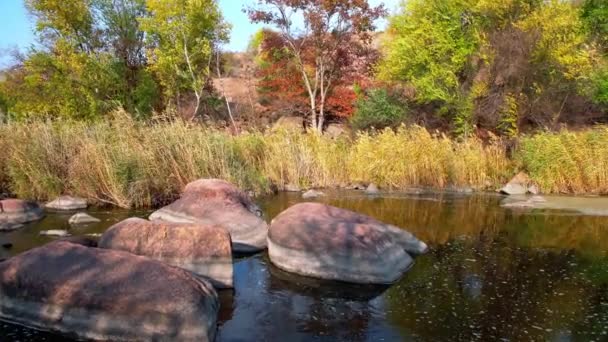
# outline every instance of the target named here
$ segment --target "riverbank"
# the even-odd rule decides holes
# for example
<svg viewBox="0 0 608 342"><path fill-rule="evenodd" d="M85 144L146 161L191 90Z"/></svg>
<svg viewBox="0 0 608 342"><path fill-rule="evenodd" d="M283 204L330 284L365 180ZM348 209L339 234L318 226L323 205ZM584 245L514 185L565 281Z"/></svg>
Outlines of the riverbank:
<svg viewBox="0 0 608 342"><path fill-rule="evenodd" d="M485 143L476 139L454 140L419 127L410 127L358 135L353 138L332 139L322 136L287 131L246 133L236 136L221 131L179 121L148 124L121 118L109 121L93 123L72 122L14 123L0 126L0 186L21 198L48 200L64 193L86 198L97 203L127 208L156 206L174 199L188 182L196 179L214 177L229 180L242 188L261 193L287 188L339 187L360 182L372 182L386 189L405 189L413 187L452 188L469 188L477 190L493 190L501 186L520 170L526 171L545 193L608 193L608 129L604 127L580 132L541 133L534 136L521 138L517 147L508 158L504 142L498 139Z"/></svg>

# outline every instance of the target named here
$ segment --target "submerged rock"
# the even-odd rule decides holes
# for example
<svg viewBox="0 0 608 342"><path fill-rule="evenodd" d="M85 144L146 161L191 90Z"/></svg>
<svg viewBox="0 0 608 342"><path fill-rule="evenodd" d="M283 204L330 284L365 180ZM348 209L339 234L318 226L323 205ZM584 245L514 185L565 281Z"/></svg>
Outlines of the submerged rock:
<svg viewBox="0 0 608 342"><path fill-rule="evenodd" d="M232 241L232 249L237 252L255 252L265 249L267 244L266 240L268 229L267 223L261 218L262 212L243 191L226 181L217 179L203 179L191 183L187 185L181 198L169 205L155 212L149 217L153 222L157 220L178 223L193 223L221 227L230 233Z"/></svg>
<svg viewBox="0 0 608 342"><path fill-rule="evenodd" d="M306 199L317 198L326 195L322 192L317 190L311 189L302 194L302 198Z"/></svg>
<svg viewBox="0 0 608 342"><path fill-rule="evenodd" d="M418 254L426 252L428 246L406 231L354 212L318 203L301 203L291 207L280 214L272 221L268 239L268 251L271 262L284 270L306 276L357 283L368 283L387 284L395 282L411 267L413 261L408 252Z"/></svg>
<svg viewBox="0 0 608 342"><path fill-rule="evenodd" d="M46 330L54 330L92 340L131 341L214 341L219 304L217 294L208 282L196 278L184 271L157 261L123 252L86 247L62 241L57 241L21 254L0 264L0 317L23 325Z"/></svg>
<svg viewBox="0 0 608 342"><path fill-rule="evenodd" d="M21 227L23 223L25 223L42 219L44 216L43 210L35 203L16 199L6 199L0 201L0 231L7 230L13 230Z"/></svg>
<svg viewBox="0 0 608 342"><path fill-rule="evenodd" d="M67 237L71 235L68 231L64 230L46 230L44 231L40 231L39 235L43 236L60 237Z"/></svg>
<svg viewBox="0 0 608 342"><path fill-rule="evenodd" d="M68 222L72 225L85 224L94 223L98 223L102 221L86 213L78 213L70 217L70 218Z"/></svg>
<svg viewBox="0 0 608 342"><path fill-rule="evenodd" d="M365 191L366 194L378 194L380 192L378 187L374 183L370 183L372 184L369 184Z"/></svg>
<svg viewBox="0 0 608 342"><path fill-rule="evenodd" d="M88 206L87 202L85 199L69 196L62 196L46 204L45 207L49 209L60 210L73 210L86 209Z"/></svg>
<svg viewBox="0 0 608 342"><path fill-rule="evenodd" d="M130 218L110 227L102 236L99 242L99 247L109 249L120 250L148 257L185 269L208 279L215 287L224 288L233 288L233 271L231 241L229 233L221 228L197 224L180 224L161 222L153 222L137 218Z"/></svg>

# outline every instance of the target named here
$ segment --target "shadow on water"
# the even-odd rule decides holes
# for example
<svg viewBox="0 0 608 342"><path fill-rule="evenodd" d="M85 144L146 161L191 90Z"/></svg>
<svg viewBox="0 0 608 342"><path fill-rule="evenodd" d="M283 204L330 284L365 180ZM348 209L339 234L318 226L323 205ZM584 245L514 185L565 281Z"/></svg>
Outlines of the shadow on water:
<svg viewBox="0 0 608 342"><path fill-rule="evenodd" d="M576 215L560 211L535 210L530 212L499 207L502 196L429 193L421 195L397 194L369 197L359 192L330 193L318 201L359 212L407 229L432 246L429 253L417 258L414 267L395 284L389 287L369 287L322 281L289 274L271 265L265 253L237 257L235 264L235 290L220 292L221 305L217 341L397 341L401 340L442 341L489 341L498 340L521 341L608 341L608 217ZM29 225L22 230L0 235L0 242L9 241L14 245L8 250L0 248L1 252L9 256L47 242L49 238L37 236L43 229L65 229L69 215L51 214L41 222ZM283 193L260 201L268 221L288 207L302 201L299 194ZM21 341L53 341L56 336L41 334L31 330L1 323L0 336L8 336ZM92 214L103 219L100 225L70 231L75 234L100 233L115 222L132 215L143 216L147 213L113 212Z"/></svg>

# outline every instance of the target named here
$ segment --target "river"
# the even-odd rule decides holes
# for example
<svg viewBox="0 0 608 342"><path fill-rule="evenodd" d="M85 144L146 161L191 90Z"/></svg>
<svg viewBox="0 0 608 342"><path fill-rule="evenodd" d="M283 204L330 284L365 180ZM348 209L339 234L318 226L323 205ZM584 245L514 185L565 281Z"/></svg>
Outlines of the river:
<svg viewBox="0 0 608 342"><path fill-rule="evenodd" d="M425 193L421 194L395 193L372 197L359 192L330 192L318 201L356 211L405 228L430 245L432 251L417 258L412 269L394 285L388 287L362 286L322 281L288 274L271 265L265 253L235 259L235 290L220 291L221 307L216 341L561 341L608 341L608 216L596 216L568 210L505 208L500 206L501 196L490 194ZM94 209L88 213L101 219L101 223L79 228L70 228L67 222L69 214L49 213L45 219L13 232L0 234L0 242L11 242L11 249L0 248L0 257L8 257L48 242L51 238L39 236L41 229L67 229L74 235L101 233L114 223L131 216L146 217L150 212ZM69 337L0 322L1 341L67 341ZM284 209L302 200L299 194L283 193L259 200L268 221Z"/></svg>

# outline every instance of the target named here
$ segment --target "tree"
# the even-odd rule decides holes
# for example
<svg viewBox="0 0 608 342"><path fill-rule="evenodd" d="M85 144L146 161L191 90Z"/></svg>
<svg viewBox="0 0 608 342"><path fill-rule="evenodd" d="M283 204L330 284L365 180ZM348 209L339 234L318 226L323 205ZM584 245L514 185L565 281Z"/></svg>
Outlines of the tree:
<svg viewBox="0 0 608 342"><path fill-rule="evenodd" d="M277 28L285 42L291 58L294 62L299 72L309 99L310 121L313 128L321 133L325 119L327 100L339 81L353 72L358 57L370 53L371 32L375 29L374 22L386 13L382 5L376 7L370 6L367 0L263 0L260 6L246 10L252 22L271 24ZM303 30L298 30L294 20L294 15L301 15L303 19Z"/></svg>
<svg viewBox="0 0 608 342"><path fill-rule="evenodd" d="M401 11L391 18L383 48L385 56L377 69L382 80L412 88L410 99L417 107L423 120L428 120L428 110L433 120L441 121L441 127L449 127L458 135L467 136L476 128L492 130L499 134L516 135L523 129L544 128L556 128L563 123L579 123L584 120L592 121L598 114L589 97L593 70L598 70L597 55L581 17L580 7L577 3L568 1L516 0L497 1L485 0L410 0L403 3ZM410 116L414 115L415 108L411 107Z"/></svg>
<svg viewBox="0 0 608 342"><path fill-rule="evenodd" d="M153 60L151 67L158 77L165 90L165 95L169 98L174 98L179 101L179 91L185 87L193 93L196 99L193 116L198 116L208 83L215 51L220 43L226 39L228 27L224 22L215 0L146 0L146 6L150 16L139 18L143 29L147 34L150 55Z"/></svg>

